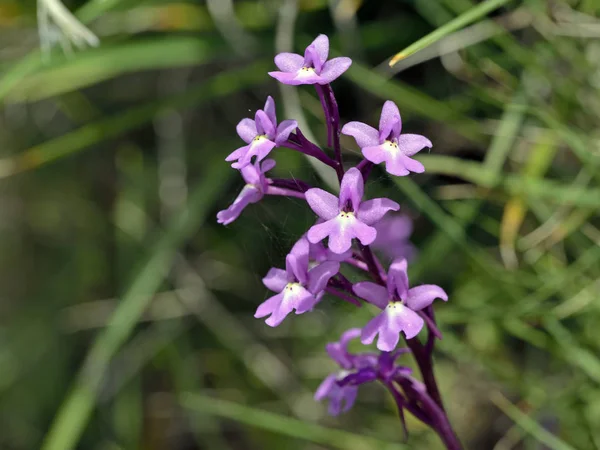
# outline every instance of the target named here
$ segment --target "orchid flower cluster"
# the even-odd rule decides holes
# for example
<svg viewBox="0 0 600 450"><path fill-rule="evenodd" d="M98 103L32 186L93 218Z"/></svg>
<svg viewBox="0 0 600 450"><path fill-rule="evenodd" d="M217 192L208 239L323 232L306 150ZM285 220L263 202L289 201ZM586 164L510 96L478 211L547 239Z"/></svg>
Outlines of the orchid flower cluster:
<svg viewBox="0 0 600 450"><path fill-rule="evenodd" d="M403 133L400 113L394 101L386 101L382 109L378 129L362 122L350 122L341 127L338 106L330 84L350 67L352 61L346 57L328 59L329 43L327 36L321 34L306 49L303 56L291 53L280 53L274 59L279 71L268 72L271 77L286 85L314 85L323 108L328 132L328 147L333 150L333 157L305 137L295 120L277 121L274 99L268 97L263 109L256 112L253 120L249 118L242 119L237 126L238 135L245 143L226 158L241 174L245 185L230 207L217 214L218 222L226 225L235 221L247 206L271 195L303 199L316 216L316 221L294 245L285 259L285 268L271 268L263 279L264 285L275 294L258 306L254 317L264 318L267 325L274 327L282 323L293 310L297 314L310 313L328 294L361 307L364 301L378 309L379 313L361 328L354 328L343 333L339 342L327 344L327 352L341 369L325 379L315 394L316 400L329 399L329 413L336 415L352 407L360 385L378 380L394 397L404 429L404 410L408 411L435 430L450 450L461 448L446 416L433 372L432 355L435 339L442 338L435 321L432 304L435 299L449 300L442 287L431 285L409 286L407 263L415 252L408 240L412 227L409 218L395 213L400 209L399 203L387 198L364 199L364 186L374 165L382 164L390 175L401 176L425 171L423 165L410 157L425 148L432 148L432 142L422 135ZM303 153L318 160L334 169L340 182L340 194L336 195L296 179L271 178L266 175L275 165L275 161L266 157L283 147ZM353 167L346 167L342 158L340 134L352 136L365 157ZM366 346L376 339L377 353L348 353L348 341L358 337ZM412 377L410 368L397 364L398 357L412 352L421 373L422 382ZM344 264L369 276L370 280L353 283L341 273ZM428 329L427 341L423 344L417 337L424 327ZM373 250L378 251L389 262L387 270ZM407 344L406 348L398 346L401 336Z"/></svg>

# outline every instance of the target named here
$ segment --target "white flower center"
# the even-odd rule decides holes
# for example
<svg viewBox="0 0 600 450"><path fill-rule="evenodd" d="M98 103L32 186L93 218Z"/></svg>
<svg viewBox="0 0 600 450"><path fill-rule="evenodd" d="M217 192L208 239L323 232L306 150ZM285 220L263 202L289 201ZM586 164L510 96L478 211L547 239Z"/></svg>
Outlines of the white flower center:
<svg viewBox="0 0 600 450"><path fill-rule="evenodd" d="M390 302L385 309L386 313L393 316L401 314L405 307L403 303L399 301L393 301L395 302Z"/></svg>
<svg viewBox="0 0 600 450"><path fill-rule="evenodd" d="M345 377L353 373L353 371L346 370L342 369L336 375L336 380L339 381L343 380Z"/></svg>
<svg viewBox="0 0 600 450"><path fill-rule="evenodd" d="M385 151L386 151L392 154L396 154L399 150L398 144L394 141L386 140L382 145Z"/></svg>
<svg viewBox="0 0 600 450"><path fill-rule="evenodd" d="M265 135L258 135L253 139L253 143L257 143L263 141L268 140L267 136Z"/></svg>
<svg viewBox="0 0 600 450"><path fill-rule="evenodd" d="M310 67L302 67L298 72L297 70L296 77L298 79L305 79L313 76L316 75L315 69Z"/></svg>
<svg viewBox="0 0 600 450"><path fill-rule="evenodd" d="M298 295L299 292L302 287L300 283L294 282L287 284L284 289L284 299L290 296L294 296Z"/></svg>
<svg viewBox="0 0 600 450"><path fill-rule="evenodd" d="M348 222L354 219L355 217L354 213L352 212L341 211L337 218L345 222Z"/></svg>

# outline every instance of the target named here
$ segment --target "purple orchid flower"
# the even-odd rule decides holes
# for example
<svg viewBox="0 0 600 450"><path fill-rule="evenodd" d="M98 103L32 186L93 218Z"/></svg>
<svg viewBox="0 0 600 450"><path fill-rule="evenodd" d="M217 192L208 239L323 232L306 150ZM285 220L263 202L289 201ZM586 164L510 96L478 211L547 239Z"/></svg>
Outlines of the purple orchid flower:
<svg viewBox="0 0 600 450"><path fill-rule="evenodd" d="M375 240L372 244L372 247L383 252L393 260L403 258L410 262L416 254L416 249L413 244L408 240L413 230L413 225L412 221L408 216L400 214L386 216L376 224L374 226L377 231L377 236Z"/></svg>
<svg viewBox="0 0 600 450"><path fill-rule="evenodd" d="M284 84L290 85L313 84L325 85L330 83L336 79L341 75L350 67L352 60L346 57L339 57L327 60L329 49L329 41L326 35L321 34L307 47L303 56L293 53L281 53L276 56L274 60L276 65L281 71L269 72L269 75Z"/></svg>
<svg viewBox="0 0 600 450"><path fill-rule="evenodd" d="M315 244L310 243L310 247L309 254L311 260L316 262L333 261L343 262L352 257L352 251L350 250L340 254L334 252L327 248L322 242L319 242ZM323 221L321 219L316 223L322 223Z"/></svg>
<svg viewBox="0 0 600 450"><path fill-rule="evenodd" d="M340 366L341 370L327 376L318 388L315 394L315 400L320 401L326 398L329 400L329 414L335 416L342 412L347 412L353 405L357 395L359 385L378 380L385 382L392 381L410 375L412 369L395 365L395 360L402 354L409 352L409 349L399 349L392 353L382 353L378 355L370 353L351 354L348 350L348 342L360 336L361 331L358 327L343 332L340 341L327 344L326 349L330 357Z"/></svg>
<svg viewBox="0 0 600 450"><path fill-rule="evenodd" d="M246 166L240 170L242 176L246 184L242 190L231 205L225 210L220 211L217 215L217 220L219 224L227 225L237 219L245 207L250 204L260 201L264 196L268 186L267 180L264 174L276 165L275 161L271 159L267 159L261 163L257 162Z"/></svg>
<svg viewBox="0 0 600 450"><path fill-rule="evenodd" d="M427 307L437 298L447 301L448 297L443 289L435 285L422 285L409 289L407 270L407 263L405 259L394 261L388 272L387 288L371 282L361 282L354 284L353 289L355 294L382 309L383 311L369 322L362 330L361 339L362 344L371 344L378 333L377 348L383 351L392 351L398 344L400 332L403 332L408 340L414 337L423 329L424 321L417 312Z"/></svg>
<svg viewBox="0 0 600 450"><path fill-rule="evenodd" d="M275 104L273 99L270 95L266 101L264 110L257 110L255 114L255 120L247 118L241 120L238 124L236 128L238 134L248 145L239 148L230 154L225 161L237 161L232 164L232 168L240 169L251 163L252 157L256 156L257 161L263 160L271 151L275 147L280 146L286 141L293 130L297 128L297 122L294 120L284 120L277 126Z"/></svg>
<svg viewBox="0 0 600 450"><path fill-rule="evenodd" d="M274 327L279 325L292 310L296 310L297 315L311 310L319 301L330 278L338 273L340 266L339 262L327 261L316 266L309 270L309 243L307 239L303 238L296 243L286 258L286 270L275 268L270 269L263 282L268 289L278 293L259 305L254 317L261 318L270 315L266 320L267 325Z"/></svg>
<svg viewBox="0 0 600 450"><path fill-rule="evenodd" d="M328 246L334 253L341 254L350 250L352 238L358 238L363 245L369 245L375 240L377 233L375 228L371 226L377 222L390 210L397 211L401 207L395 202L386 198L378 198L362 202L364 190L364 182L361 172L356 168L351 168L344 174L341 184L339 198L319 188L308 189L305 194L307 202L311 208L324 222L318 223L310 228L307 234L308 240L314 244L329 236Z"/></svg>
<svg viewBox="0 0 600 450"><path fill-rule="evenodd" d="M392 175L401 176L407 175L411 172L422 173L425 169L423 165L410 157L426 147L432 148L432 142L423 136L414 134L401 134L402 121L398 108L394 102L386 101L382 110L378 130L362 122L350 122L343 127L341 133L354 137L365 158L375 164L386 162L386 171Z"/></svg>

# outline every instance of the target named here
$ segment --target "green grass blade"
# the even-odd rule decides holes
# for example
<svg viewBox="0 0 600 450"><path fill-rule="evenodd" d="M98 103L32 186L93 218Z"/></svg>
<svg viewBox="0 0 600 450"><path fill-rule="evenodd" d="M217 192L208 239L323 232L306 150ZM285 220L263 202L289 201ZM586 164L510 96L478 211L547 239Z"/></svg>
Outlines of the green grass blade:
<svg viewBox="0 0 600 450"><path fill-rule="evenodd" d="M132 109L125 112L82 127L76 130L49 141L33 147L15 156L0 161L0 178L10 176L24 171L33 169L84 149L92 145L113 137L151 121L160 112L169 108L184 108L219 97L225 96L251 86L264 82L264 74L268 68L265 62L259 62L251 66L218 75L196 87L177 95Z"/></svg>
<svg viewBox="0 0 600 450"><path fill-rule="evenodd" d="M397 103L401 110L411 112L423 117L435 120L453 129L458 133L475 142L482 143L486 140L482 133L480 124L473 120L465 117L444 101L440 101L397 80L390 80L366 66L354 61L350 69L343 75L359 86L384 100L392 100Z"/></svg>
<svg viewBox="0 0 600 450"><path fill-rule="evenodd" d="M468 25L481 18L490 12L508 3L511 0L486 0L452 20L448 23L438 28L432 32L393 56L389 63L390 67L394 66L397 62L431 45L446 36Z"/></svg>
<svg viewBox="0 0 600 450"><path fill-rule="evenodd" d="M260 428L297 439L301 439L343 450L351 449L356 450L381 449L407 449L408 447L402 444L385 442L375 438L363 436L340 430L331 429L315 424L301 421L293 418L228 401L209 397L204 395L193 393L184 393L180 398L184 407L188 409L206 414L214 415L234 420L252 427Z"/></svg>
<svg viewBox="0 0 600 450"><path fill-rule="evenodd" d="M36 101L86 87L123 74L144 70L176 67L201 64L222 51L222 47L206 40L190 37L175 36L149 39L142 39L118 45L101 46L78 54L76 58L66 58L18 81L11 89L9 101Z"/></svg>
<svg viewBox="0 0 600 450"><path fill-rule="evenodd" d="M575 450L575 449L545 429L534 420L524 413L507 399L499 393L495 393L491 398L498 408L501 410L521 428L540 442L544 444L553 450Z"/></svg>
<svg viewBox="0 0 600 450"><path fill-rule="evenodd" d="M190 198L188 207L177 215L158 239L150 252L147 260L123 296L106 329L97 337L84 362L73 386L61 407L45 439L43 450L69 450L75 447L91 415L99 388L110 364L111 359L130 335L153 295L159 288L169 269L178 248L201 226L214 202L218 197L223 186L234 172L219 158L206 171L205 177Z"/></svg>

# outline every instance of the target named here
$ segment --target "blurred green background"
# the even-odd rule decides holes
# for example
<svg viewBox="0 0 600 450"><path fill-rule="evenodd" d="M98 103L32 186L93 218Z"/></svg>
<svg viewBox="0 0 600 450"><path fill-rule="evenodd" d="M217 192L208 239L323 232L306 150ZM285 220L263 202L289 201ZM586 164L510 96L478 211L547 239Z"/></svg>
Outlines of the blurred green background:
<svg viewBox="0 0 600 450"><path fill-rule="evenodd" d="M267 74L276 51L302 49L319 33L329 34L334 52L354 58L353 67L334 83L343 119L376 123L382 103L389 98L399 105L406 131L425 134L435 143L431 152L418 155L428 172L393 180L377 167L367 185L368 196L385 195L399 202L416 226L411 240L420 251L410 271L412 283L438 283L450 294L450 302L436 306L444 339L436 346L436 371L452 423L470 449L600 449L600 131L600 2L593 0L518 1L426 0L256 0L238 1L96 0L64 2L3 0L0 4L0 443L2 449L384 449L440 449L438 438L415 420L409 419L410 438L404 443L394 404L379 385L362 387L355 408L335 419L311 396L322 379L335 368L323 349L346 328L363 325L373 312L328 298L311 314L290 317L275 330L251 316L268 293L260 281L270 266L280 267L289 248L314 219L302 201L270 198L251 206L229 227L218 226L215 215L235 198L243 182L223 159L240 144L234 126L262 106L267 95L276 97L279 118L298 118L321 144L326 135L318 100L310 86L282 90ZM316 185L327 186L303 155L277 150L275 176L303 178ZM435 30L434 38L390 69L387 63L392 56ZM352 140L343 140L346 162L358 162L359 152Z"/></svg>

